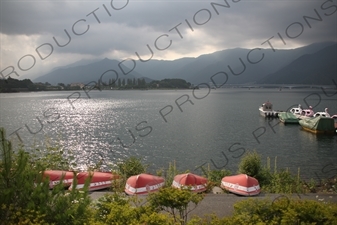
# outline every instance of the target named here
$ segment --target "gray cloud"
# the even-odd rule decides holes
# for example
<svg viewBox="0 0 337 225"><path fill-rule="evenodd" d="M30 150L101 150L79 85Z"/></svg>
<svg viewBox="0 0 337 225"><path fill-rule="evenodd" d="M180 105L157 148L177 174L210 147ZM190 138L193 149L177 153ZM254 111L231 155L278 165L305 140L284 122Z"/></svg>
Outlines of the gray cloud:
<svg viewBox="0 0 337 225"><path fill-rule="evenodd" d="M32 70L19 73L28 75L34 70L35 74L46 71L63 63L70 63L68 60L77 61L85 57L107 57L117 59L121 59L129 57L136 58L135 51L144 56L149 53L147 44L154 50L154 58L173 59L177 57L195 56L229 48L242 47L250 48L257 47L269 48L267 43L262 45L266 40L274 36L271 42L278 48L293 48L317 42L330 41L337 41L337 12L337 1L281 1L277 0L271 1L184 1L131 1L124 0L116 1L56 1L46 0L25 2L21 1L7 1L1 0L1 33L3 37L1 41L1 64L0 71L11 65L15 66L20 58L28 53L35 56L37 61ZM40 60L35 50L39 46L47 43L53 46L53 55L44 60ZM54 38L62 45L68 42L65 28L71 37L70 43L64 47L60 47L55 43ZM163 48L167 47L172 40L172 44L166 49L161 51L156 48L155 41L159 37L157 44ZM46 55L51 50L46 46L40 48L41 53ZM283 37L286 45L281 40L277 33ZM304 20L304 16L316 18ZM229 8L220 6L228 4Z"/></svg>

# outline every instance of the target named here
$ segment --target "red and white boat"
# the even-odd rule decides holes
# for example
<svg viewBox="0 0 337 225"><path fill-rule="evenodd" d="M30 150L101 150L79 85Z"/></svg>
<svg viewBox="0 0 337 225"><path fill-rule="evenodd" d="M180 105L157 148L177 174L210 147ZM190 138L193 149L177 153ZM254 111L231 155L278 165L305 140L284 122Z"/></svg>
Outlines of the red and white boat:
<svg viewBox="0 0 337 225"><path fill-rule="evenodd" d="M196 192L201 192L206 191L207 187L207 182L208 182L207 178L202 177L198 175L190 173L187 173L183 174L179 174L175 176L172 185L172 187L178 188L180 189L185 187L189 187L191 191Z"/></svg>
<svg viewBox="0 0 337 225"><path fill-rule="evenodd" d="M53 188L62 181L62 182L65 187L69 187L72 183L75 175L74 176L74 172L70 171L56 170L47 170L43 172L43 176L44 178L48 177L49 179L49 186L51 189Z"/></svg>
<svg viewBox="0 0 337 225"><path fill-rule="evenodd" d="M221 182L221 187L231 192L239 195L248 196L258 195L260 192L260 188L258 180L245 174L238 174L240 175L227 176L223 177L222 181Z"/></svg>
<svg viewBox="0 0 337 225"><path fill-rule="evenodd" d="M159 190L159 188L163 187L165 182L163 178L158 176L142 173L144 174L135 175L128 178L126 182L125 188L125 192L129 195L146 195L152 192L155 192Z"/></svg>
<svg viewBox="0 0 337 225"><path fill-rule="evenodd" d="M69 190L70 190L74 188L78 189L83 189L85 184L88 179L90 179L90 183L88 189L88 191L94 191L109 188L111 187L113 180L119 179L119 176L110 172L98 172L94 171L96 172L79 172L76 177L77 181L77 184L75 188L72 184L69 188Z"/></svg>

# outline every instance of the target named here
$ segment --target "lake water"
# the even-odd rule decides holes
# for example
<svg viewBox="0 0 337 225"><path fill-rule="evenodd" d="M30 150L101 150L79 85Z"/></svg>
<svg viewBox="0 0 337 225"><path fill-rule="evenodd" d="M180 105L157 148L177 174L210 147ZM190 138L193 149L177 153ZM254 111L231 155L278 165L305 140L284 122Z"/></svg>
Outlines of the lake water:
<svg viewBox="0 0 337 225"><path fill-rule="evenodd" d="M336 90L330 90L325 93L320 89L250 89L226 89L175 90L123 91L90 91L87 96L84 92L48 92L0 94L0 125L6 128L8 137L17 142L21 139L28 151L32 146L43 148L47 139L51 144L60 143L65 150L71 150L76 156L76 161L84 169L86 165L91 165L103 158L105 163L115 163L130 156L137 156L150 165L149 169L153 171L160 168L167 168L169 163L175 161L179 170L188 170L201 174L199 167L208 165L214 169L230 169L236 173L240 159L246 151L255 150L262 156L263 164L270 156L272 168L277 157L277 168L288 168L296 174L299 167L302 178L327 178L337 174L337 136L317 135L301 130L300 125L283 125L277 119L269 120L259 115L258 108L262 103L268 100L273 103L275 109L286 110L301 103L304 108L311 104L315 111L323 111L327 106L331 114L337 114L337 97Z"/></svg>

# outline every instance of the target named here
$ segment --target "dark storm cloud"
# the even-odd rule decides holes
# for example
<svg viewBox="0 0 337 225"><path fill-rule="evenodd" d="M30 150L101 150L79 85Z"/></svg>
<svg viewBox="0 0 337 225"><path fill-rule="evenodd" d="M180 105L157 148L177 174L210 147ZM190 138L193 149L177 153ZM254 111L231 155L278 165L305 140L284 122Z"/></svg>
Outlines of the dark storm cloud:
<svg viewBox="0 0 337 225"><path fill-rule="evenodd" d="M136 58L135 52L142 54L148 54L147 44L155 50L154 58L164 58L169 59L186 56L195 56L228 48L243 47L249 48L258 47L269 48L268 43L262 44L272 37L277 48L289 48L302 46L316 42L331 41L337 41L336 29L337 25L337 1L250 1L246 0L210 1L135 1L131 0L109 1L27 1L7 1L1 0L1 32L4 36L1 41L1 53L2 57L1 68L17 63L18 59L25 54L34 54L37 47L45 43L53 45L53 60L59 63L66 58L66 54L72 54L72 59L76 61L81 59L81 55L96 57L106 57L120 59L129 57ZM169 40L173 43L163 51L156 49L154 41L164 35L157 44L163 46L168 46ZM68 32L71 37L71 42L63 47L58 47L54 38L60 43L67 43L68 38L64 30ZM304 20L304 16L321 19L309 19L310 25ZM75 30L84 34L78 35L74 34L74 24L78 21ZM53 64L46 59L42 64ZM299 34L295 39L287 37ZM283 37L286 44L281 41L279 35Z"/></svg>
<svg viewBox="0 0 337 225"><path fill-rule="evenodd" d="M331 7L337 4L336 1L330 2L326 1L278 1L258 2L254 1L250 2L247 1L234 8L227 14L221 17L217 17L214 22L204 27L205 32L214 34L222 38L217 38L220 47L222 42L227 48L230 45L237 47L243 47L245 42L255 41L255 45L259 45L267 39L273 36L281 35L290 42L295 42L302 46L316 42L331 41L337 41L336 25L337 27L336 13L334 13L337 7ZM286 36L294 30L296 30L292 33L301 33L300 37L291 40ZM321 21L311 19L307 19L309 26L303 17L321 18ZM303 28L297 27L294 23L303 25ZM322 6L323 2L327 3ZM302 34L301 29L303 29Z"/></svg>
<svg viewBox="0 0 337 225"><path fill-rule="evenodd" d="M79 1L29 1L25 2L19 1L2 1L1 6L3 10L1 14L2 24L1 32L5 34L16 35L21 34L30 35L40 33L53 33L58 29L62 29L80 19L84 19L96 21L95 14L101 23L121 23L127 26L134 27L150 26L160 29L175 23L174 20L180 20L186 15L191 14L210 3L204 2L187 2L181 1L177 2L163 1L113 1L113 3L110 1L87 1L83 2ZM116 10L111 7L120 8L127 6L121 10ZM110 15L106 12L105 8L109 11Z"/></svg>

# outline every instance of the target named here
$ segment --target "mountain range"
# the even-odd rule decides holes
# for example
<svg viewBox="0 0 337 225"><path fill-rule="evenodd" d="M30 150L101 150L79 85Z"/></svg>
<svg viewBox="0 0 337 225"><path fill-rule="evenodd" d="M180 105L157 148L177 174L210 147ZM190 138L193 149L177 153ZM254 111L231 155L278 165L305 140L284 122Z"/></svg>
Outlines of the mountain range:
<svg viewBox="0 0 337 225"><path fill-rule="evenodd" d="M50 72L35 79L34 82L48 82L52 84L63 83L88 83L94 81L98 81L102 76L102 81L106 82L110 79L116 79L118 73L118 78L123 79L143 78L148 82L152 80L161 80L167 78L181 78L193 84L208 83L213 79L217 83L224 83L227 79L227 84L317 84L328 85L332 84L332 79L336 79L337 69L337 42L325 42L323 43L316 43L306 46L294 49L281 50L277 49L248 49L240 48L228 49L204 55L194 58L183 58L170 61L168 60L158 60L152 59L146 62L134 61L129 60L122 62L115 60L106 58L101 60L97 59L92 61L84 60L62 67L55 68Z"/></svg>

